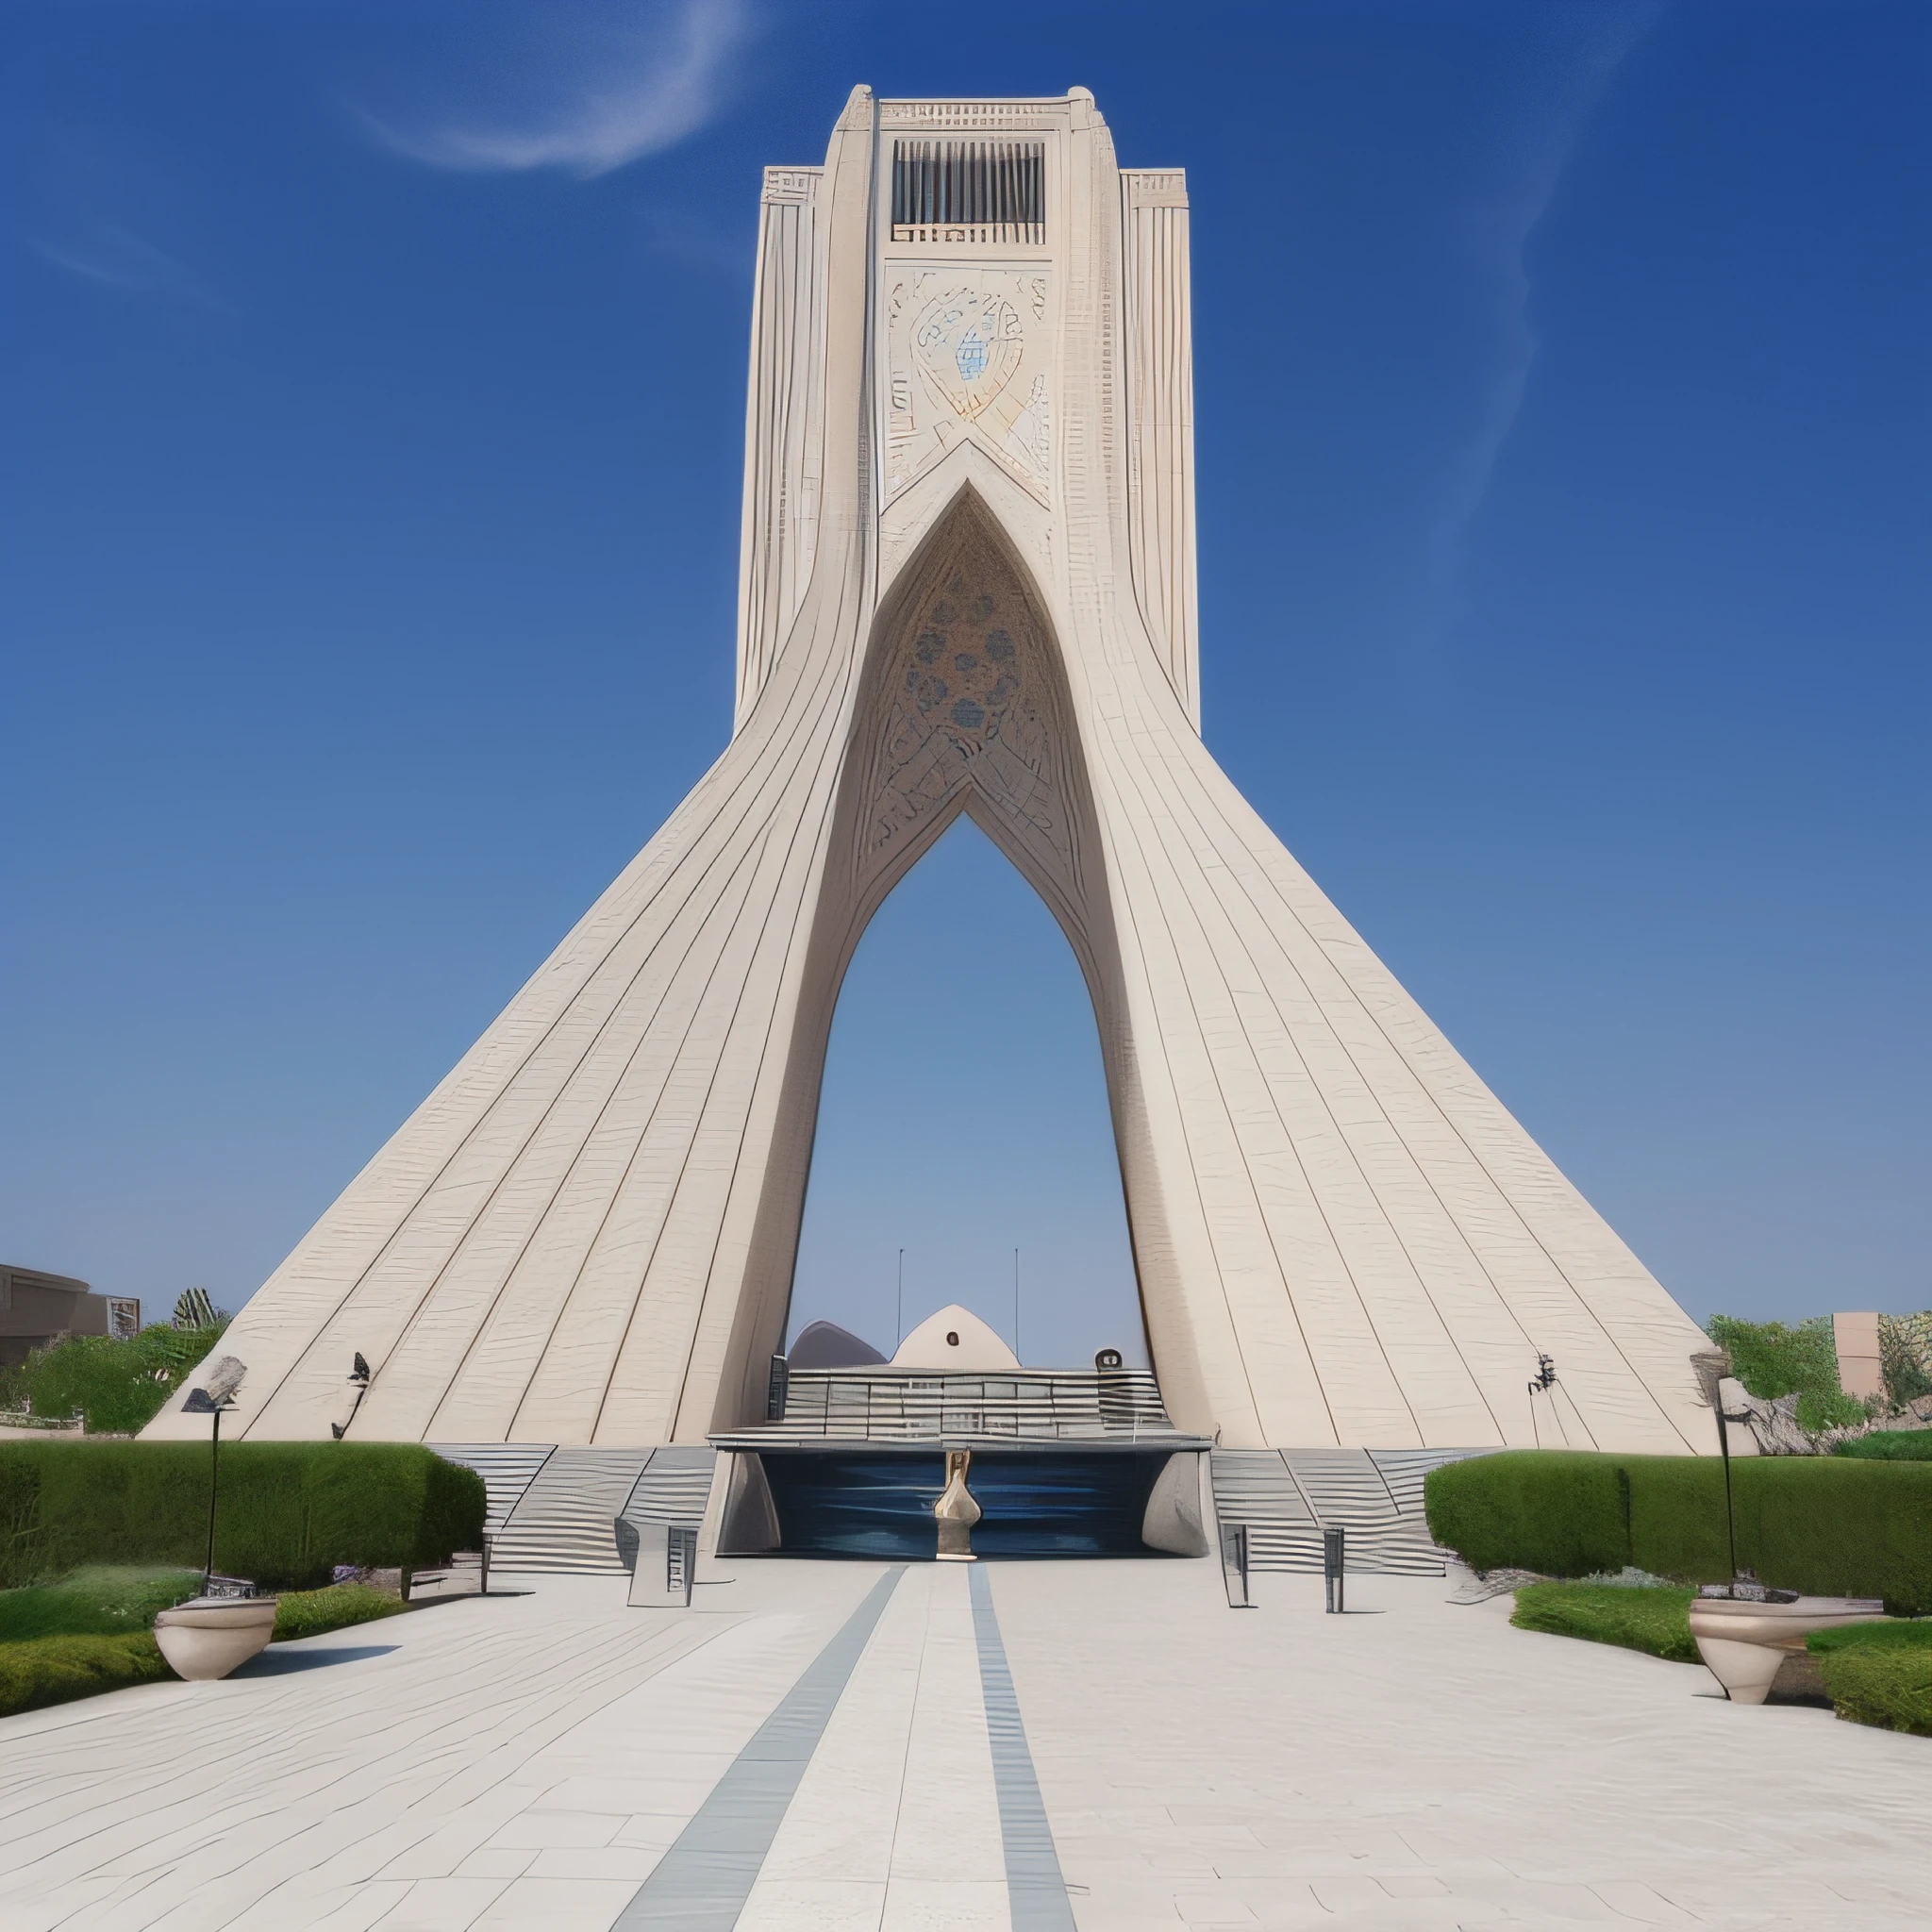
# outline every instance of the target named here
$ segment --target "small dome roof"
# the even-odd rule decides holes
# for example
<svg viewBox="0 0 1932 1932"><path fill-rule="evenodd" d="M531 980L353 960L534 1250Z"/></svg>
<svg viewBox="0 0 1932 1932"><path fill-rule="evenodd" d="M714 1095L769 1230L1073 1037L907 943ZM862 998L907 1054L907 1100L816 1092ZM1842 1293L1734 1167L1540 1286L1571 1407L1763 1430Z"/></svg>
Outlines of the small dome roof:
<svg viewBox="0 0 1932 1932"><path fill-rule="evenodd" d="M826 1369L880 1365L887 1358L872 1345L832 1323L821 1320L808 1324L793 1341L786 1357L790 1366L801 1369Z"/></svg>
<svg viewBox="0 0 1932 1932"><path fill-rule="evenodd" d="M993 1329L964 1307L954 1304L930 1316L908 1334L891 1359L892 1367L942 1371L979 1372L1019 1368L1015 1354Z"/></svg>

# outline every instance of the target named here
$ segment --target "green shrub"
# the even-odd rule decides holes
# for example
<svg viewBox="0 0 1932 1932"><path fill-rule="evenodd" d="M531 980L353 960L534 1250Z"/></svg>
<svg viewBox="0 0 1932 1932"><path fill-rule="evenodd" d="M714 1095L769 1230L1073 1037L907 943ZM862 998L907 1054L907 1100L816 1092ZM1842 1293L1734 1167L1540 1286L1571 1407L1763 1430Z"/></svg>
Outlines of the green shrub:
<svg viewBox="0 0 1932 1932"><path fill-rule="evenodd" d="M308 1591L284 1594L279 1598L273 1641L281 1642L315 1636L403 1612L408 1607L401 1599L361 1583L348 1583Z"/></svg>
<svg viewBox="0 0 1932 1932"><path fill-rule="evenodd" d="M125 1341L103 1336L67 1337L31 1354L24 1364L0 1372L0 1407L29 1407L35 1415L64 1419L79 1409L92 1433L135 1433L147 1424L187 1375L216 1345L228 1324L225 1316L208 1327L187 1329L155 1325Z"/></svg>
<svg viewBox="0 0 1932 1932"><path fill-rule="evenodd" d="M194 1595L203 1584L202 1572L173 1568L92 1566L50 1585L0 1591L0 1643L63 1635L108 1635L136 1633L152 1628L155 1614Z"/></svg>
<svg viewBox="0 0 1932 1932"><path fill-rule="evenodd" d="M1510 1621L1517 1627L1625 1647L1674 1661L1695 1663L1701 1661L1688 1625L1688 1608L1696 1592L1691 1588L1630 1588L1605 1584L1551 1582L1528 1586L1516 1592L1516 1609Z"/></svg>
<svg viewBox="0 0 1932 1932"><path fill-rule="evenodd" d="M29 1458L9 1459L0 1453L0 1588L30 1580L41 1574L39 1553L42 1540L40 1508L40 1476L37 1463Z"/></svg>
<svg viewBox="0 0 1932 1932"><path fill-rule="evenodd" d="M1908 1317L1879 1316L1879 1336L1882 1376L1888 1408L1896 1412L1922 1396L1932 1393L1932 1374L1927 1370L1928 1343L1932 1343L1932 1322L1925 1313Z"/></svg>
<svg viewBox="0 0 1932 1932"><path fill-rule="evenodd" d="M173 1678L151 1635L136 1634L114 1636L58 1636L20 1642L0 1643L0 1716L84 1697L127 1685Z"/></svg>
<svg viewBox="0 0 1932 1932"><path fill-rule="evenodd" d="M1836 1444L1832 1452L1835 1456L1858 1459L1903 1461L1932 1461L1932 1429L1879 1431L1868 1436L1846 1440Z"/></svg>
<svg viewBox="0 0 1932 1932"><path fill-rule="evenodd" d="M1723 1580L1728 1573L1722 1464L1717 1457L1622 1457L1574 1452L1517 1451L1468 1459L1430 1473L1425 1484L1426 1509L1432 1536L1479 1570L1515 1566L1572 1577L1634 1566L1688 1582ZM1894 1612L1932 1611L1932 1465L1826 1457L1748 1457L1733 1462L1738 1561L1770 1584L1814 1593L1880 1596Z"/></svg>
<svg viewBox="0 0 1932 1932"><path fill-rule="evenodd" d="M1478 1572L1511 1566L1562 1577L1618 1572L1631 1563L1626 1485L1617 1462L1584 1451L1509 1452L1468 1459L1432 1472L1426 1479L1424 1503L1434 1541L1456 1551Z"/></svg>
<svg viewBox="0 0 1932 1932"><path fill-rule="evenodd" d="M276 1589L324 1584L336 1563L374 1567L426 1567L444 1562L457 1549L479 1547L486 1500L481 1478L414 1443L238 1443L223 1447L215 1568ZM53 1439L43 1442L0 1442L0 1588L65 1574L92 1563L199 1565L206 1557L209 1459L208 1447L191 1442L84 1442Z"/></svg>
<svg viewBox="0 0 1932 1932"><path fill-rule="evenodd" d="M1856 1398L1840 1391L1821 1393L1807 1392L1802 1395L1797 1407L1795 1418L1800 1428L1814 1436L1824 1430L1858 1426L1871 1420L1874 1411Z"/></svg>
<svg viewBox="0 0 1932 1932"><path fill-rule="evenodd" d="M1734 1374L1751 1394L1764 1400L1798 1392L1797 1423L1809 1433L1828 1427L1852 1425L1866 1420L1865 1407L1841 1390L1832 1318L1818 1316L1791 1327L1777 1322L1759 1324L1718 1315L1708 1324L1709 1337L1731 1356Z"/></svg>

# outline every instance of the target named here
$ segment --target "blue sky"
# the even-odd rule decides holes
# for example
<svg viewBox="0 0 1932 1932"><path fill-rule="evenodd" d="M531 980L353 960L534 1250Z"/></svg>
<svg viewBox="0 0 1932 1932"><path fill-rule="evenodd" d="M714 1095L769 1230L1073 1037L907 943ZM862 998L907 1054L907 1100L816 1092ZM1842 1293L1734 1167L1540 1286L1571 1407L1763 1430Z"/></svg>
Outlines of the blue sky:
<svg viewBox="0 0 1932 1932"><path fill-rule="evenodd" d="M895 93L1095 92L1127 164L1186 166L1192 191L1205 731L1233 778L1501 1095L1695 1316L1932 1305L1928 1017L1928 116L1932 13L1915 5L1034 7L999 15L898 7L14 5L0 37L0 1253L165 1305L192 1281L236 1307L484 1025L706 767L728 733L746 333L759 167L815 160L855 80ZM796 1305L887 1338L898 1247L908 1248L907 1323L955 1292L1008 1328L1011 1248L1024 1250L1028 1357L1076 1357L1135 1319L1091 1017L1052 923L1004 866L962 833L890 901L860 950L837 1023Z"/></svg>

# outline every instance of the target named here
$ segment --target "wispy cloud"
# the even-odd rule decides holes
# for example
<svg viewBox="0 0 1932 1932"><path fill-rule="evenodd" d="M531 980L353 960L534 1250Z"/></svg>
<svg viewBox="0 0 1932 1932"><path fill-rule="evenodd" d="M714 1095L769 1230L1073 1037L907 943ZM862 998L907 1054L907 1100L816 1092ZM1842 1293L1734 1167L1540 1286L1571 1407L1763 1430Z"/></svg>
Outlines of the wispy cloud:
<svg viewBox="0 0 1932 1932"><path fill-rule="evenodd" d="M167 157L147 151L120 133L83 124L30 125L15 204L18 235L24 243L46 262L99 288L211 309L227 307L192 262L211 253L198 212L198 196L184 191Z"/></svg>
<svg viewBox="0 0 1932 1932"><path fill-rule="evenodd" d="M506 57L500 71L476 78L464 107L426 113L384 112L352 105L350 111L364 133L378 145L408 159L448 171L490 173L557 169L591 179L684 141L714 115L729 87L732 58L748 38L750 23L744 0L665 0L656 6L548 8L541 13L541 42L521 58Z"/></svg>
<svg viewBox="0 0 1932 1932"><path fill-rule="evenodd" d="M203 304L213 304L212 296L179 260L124 226L107 222L58 242L37 240L33 245L44 259L89 281L125 291L169 295Z"/></svg>
<svg viewBox="0 0 1932 1932"><path fill-rule="evenodd" d="M1549 58L1539 70L1540 108L1528 119L1509 181L1504 191L1467 210L1466 240L1492 290L1492 356L1476 425L1449 465L1429 532L1424 615L1424 631L1438 635L1457 613L1460 572L1467 536L1488 492L1500 453L1520 413L1540 343L1529 321L1531 284L1525 261L1526 244L1551 207L1583 130L1618 72L1652 27L1662 0L1637 0L1637 4L1579 10L1569 18L1587 23L1581 41Z"/></svg>

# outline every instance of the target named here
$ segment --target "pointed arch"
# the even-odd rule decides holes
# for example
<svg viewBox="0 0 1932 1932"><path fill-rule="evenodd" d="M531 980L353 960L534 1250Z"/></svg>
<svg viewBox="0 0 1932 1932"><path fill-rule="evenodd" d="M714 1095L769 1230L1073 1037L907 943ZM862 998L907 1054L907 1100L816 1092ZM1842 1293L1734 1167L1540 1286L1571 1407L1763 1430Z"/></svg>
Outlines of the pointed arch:
<svg viewBox="0 0 1932 1932"><path fill-rule="evenodd" d="M835 818L822 919L840 920L838 977L874 910L961 810L974 820L1051 908L1076 954L1098 1008L1119 987L1109 922L1094 915L1106 899L1105 868L1091 789L1076 727L1063 655L1044 597L992 509L970 482L963 484L897 578L871 630Z"/></svg>
<svg viewBox="0 0 1932 1932"><path fill-rule="evenodd" d="M1097 814L1060 642L1044 595L992 509L969 480L935 520L877 609L866 642L802 975L773 1164L768 1168L730 1356L743 1368L721 1387L708 1427L734 1426L753 1407L763 1365L785 1333L826 1055L839 997L851 958L877 909L960 814L970 816L1046 905L1074 953L1095 1014L1143 1323L1140 1235L1147 1190L1133 1187L1136 1124L1125 997Z"/></svg>

